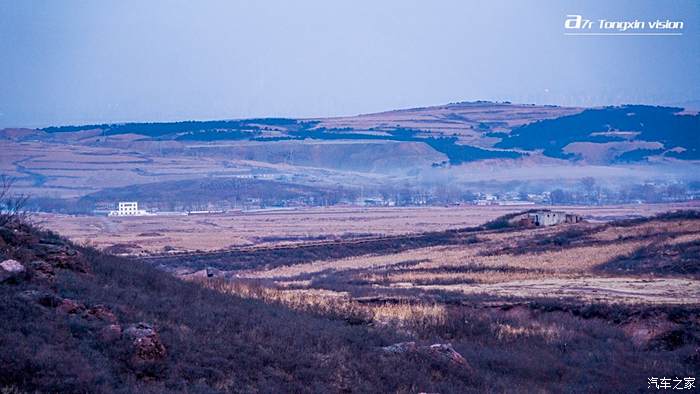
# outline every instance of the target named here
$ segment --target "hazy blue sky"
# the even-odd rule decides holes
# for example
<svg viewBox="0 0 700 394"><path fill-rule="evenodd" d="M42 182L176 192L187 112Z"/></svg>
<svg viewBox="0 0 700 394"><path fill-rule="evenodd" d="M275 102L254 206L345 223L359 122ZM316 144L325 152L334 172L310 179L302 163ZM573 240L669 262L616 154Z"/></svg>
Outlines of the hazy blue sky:
<svg viewBox="0 0 700 394"><path fill-rule="evenodd" d="M277 116L305 117L363 113L398 108L479 99L569 105L599 105L631 102L650 103L680 102L700 99L700 1L406 1L263 1L58 1L0 0L0 127L147 120L167 120ZM578 13L590 18L667 19L685 21L684 36L648 37L575 37L563 35L564 15Z"/></svg>

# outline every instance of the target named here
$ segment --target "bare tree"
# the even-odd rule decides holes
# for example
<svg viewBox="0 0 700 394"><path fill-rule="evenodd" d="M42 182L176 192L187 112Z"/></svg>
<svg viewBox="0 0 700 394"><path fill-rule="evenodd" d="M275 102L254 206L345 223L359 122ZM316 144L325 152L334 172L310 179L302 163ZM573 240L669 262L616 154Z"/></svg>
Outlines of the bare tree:
<svg viewBox="0 0 700 394"><path fill-rule="evenodd" d="M12 222L17 222L26 219L27 214L24 208L25 208L28 198L28 196L23 194L15 194L11 192L15 183L15 179L3 174L4 175L0 175L0 226L2 226Z"/></svg>

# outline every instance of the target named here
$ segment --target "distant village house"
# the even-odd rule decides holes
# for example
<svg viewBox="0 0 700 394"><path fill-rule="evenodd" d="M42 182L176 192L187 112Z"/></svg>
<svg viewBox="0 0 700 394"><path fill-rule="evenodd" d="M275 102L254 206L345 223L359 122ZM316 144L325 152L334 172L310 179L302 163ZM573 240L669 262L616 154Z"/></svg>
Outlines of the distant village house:
<svg viewBox="0 0 700 394"><path fill-rule="evenodd" d="M526 212L515 216L508 220L510 224L522 227L545 226L551 226L563 224L575 224L583 221L581 216L560 211L538 210Z"/></svg>
<svg viewBox="0 0 700 394"><path fill-rule="evenodd" d="M530 222L536 226L549 226L561 224L565 223L570 224L579 223L582 219L580 216L559 211L540 211L534 212L528 214Z"/></svg>
<svg viewBox="0 0 700 394"><path fill-rule="evenodd" d="M145 216L149 214L144 210L138 209L138 202L118 202L118 209L115 211L110 211L108 216Z"/></svg>

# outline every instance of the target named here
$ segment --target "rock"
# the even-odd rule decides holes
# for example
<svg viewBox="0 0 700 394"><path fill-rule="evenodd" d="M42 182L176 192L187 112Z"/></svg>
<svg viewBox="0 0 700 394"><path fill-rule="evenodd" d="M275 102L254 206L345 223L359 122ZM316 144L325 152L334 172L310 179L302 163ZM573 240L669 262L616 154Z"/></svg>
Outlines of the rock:
<svg viewBox="0 0 700 394"><path fill-rule="evenodd" d="M124 336L132 340L134 351L134 355L132 359L132 363L139 364L145 362L152 362L159 361L165 358L166 352L166 348L162 343L155 329L148 323L131 324L124 332Z"/></svg>
<svg viewBox="0 0 700 394"><path fill-rule="evenodd" d="M155 329L148 323L140 322L142 323L132 324L124 331L125 335L133 339L156 335Z"/></svg>
<svg viewBox="0 0 700 394"><path fill-rule="evenodd" d="M207 267L207 268L200 270L194 272L190 271L180 273L179 275L182 279L189 280L198 280L210 278L223 276L223 272L215 268Z"/></svg>
<svg viewBox="0 0 700 394"><path fill-rule="evenodd" d="M71 252L67 251L65 253L53 255L49 257L50 260L56 267L70 270L84 273L89 271L87 262L83 256L78 254L73 249Z"/></svg>
<svg viewBox="0 0 700 394"><path fill-rule="evenodd" d="M208 277L206 269L202 269L202 270L180 274L180 278L187 280L198 280L205 279Z"/></svg>
<svg viewBox="0 0 700 394"><path fill-rule="evenodd" d="M83 312L86 308L82 303L69 299L63 299L61 303L58 305L57 310L62 313L69 314L78 314Z"/></svg>
<svg viewBox="0 0 700 394"><path fill-rule="evenodd" d="M403 342L381 348L385 352L395 354L401 354L414 353L422 356L435 362L454 365L470 369L471 367L465 358L455 350L451 344L435 344L428 346L417 346L415 342Z"/></svg>
<svg viewBox="0 0 700 394"><path fill-rule="evenodd" d="M426 353L434 359L440 361L446 362L467 367L469 365L464 357L455 350L452 345L448 343L449 344L434 344L430 346L426 349Z"/></svg>
<svg viewBox="0 0 700 394"><path fill-rule="evenodd" d="M112 342L120 338L122 334L122 329L120 325L116 324L111 324L102 328L99 333L99 337L101 341L108 342Z"/></svg>
<svg viewBox="0 0 700 394"><path fill-rule="evenodd" d="M45 261L41 260L33 260L29 265L34 272L34 277L47 280L51 280L55 277L55 272L53 266Z"/></svg>
<svg viewBox="0 0 700 394"><path fill-rule="evenodd" d="M84 273L89 271L89 264L83 255L76 250L66 245L46 244L40 244L40 247L36 254L55 267Z"/></svg>
<svg viewBox="0 0 700 394"><path fill-rule="evenodd" d="M16 260L10 259L0 262L0 283L5 282L15 282L21 279L24 275L26 271L25 267L21 263Z"/></svg>
<svg viewBox="0 0 700 394"><path fill-rule="evenodd" d="M112 323L116 323L118 319L114 313L110 309L103 305L97 305L90 308L86 311L85 316L88 319L98 320L107 322ZM121 333L121 327L120 330Z"/></svg>
<svg viewBox="0 0 700 394"><path fill-rule="evenodd" d="M25 271L25 267L19 262L17 260L9 259L0 263L0 268L8 272L16 273L20 273Z"/></svg>

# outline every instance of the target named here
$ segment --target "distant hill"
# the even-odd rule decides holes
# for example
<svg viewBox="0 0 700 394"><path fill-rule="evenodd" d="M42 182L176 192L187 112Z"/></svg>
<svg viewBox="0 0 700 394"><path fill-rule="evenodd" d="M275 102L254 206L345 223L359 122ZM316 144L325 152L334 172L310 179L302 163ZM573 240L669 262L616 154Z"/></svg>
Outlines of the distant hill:
<svg viewBox="0 0 700 394"><path fill-rule="evenodd" d="M291 185L304 185L317 190L294 188L297 203L318 205L318 201L356 201L341 188L396 199L400 190L431 190L430 195L446 195L435 187L439 183L453 194L481 190L505 192L527 188L537 193L576 186L581 177L595 177L601 184L664 183L663 189L673 183L688 184L699 181L695 167L700 159L700 114L680 108L638 105L592 108L569 108L556 106L485 102L465 102L344 117L304 119L276 118L54 126L41 129L0 129L0 172L17 178L21 192L45 199L37 202L38 208L65 211L67 198L74 211L83 211L95 205L84 197L94 193L103 201L132 198L171 201L165 194L203 203L228 201L231 195L214 193L217 188L190 189L204 179L243 179L265 174L258 179L286 183L284 187L274 183L265 184L272 192L287 196ZM269 193L265 196L247 196L269 206L282 202ZM166 193L148 186L136 186L151 184L172 189ZM494 182L530 183L504 186Z"/></svg>
<svg viewBox="0 0 700 394"><path fill-rule="evenodd" d="M682 108L638 105L585 109L484 102L474 102L394 111L350 117L319 119L264 118L260 119L108 124L48 127L41 130L50 136L65 133L75 133L98 130L105 136L130 134L141 135L146 140L170 140L185 143L227 141L249 141L266 142L320 140L335 141L346 140L417 142L426 144L436 151L445 155L451 164L457 164L488 159L513 159L542 154L547 157L572 161L587 161L599 164L646 161L653 158L700 160L700 115L680 114ZM27 132L18 135L26 139Z"/></svg>

